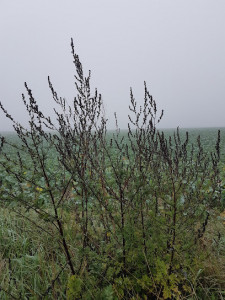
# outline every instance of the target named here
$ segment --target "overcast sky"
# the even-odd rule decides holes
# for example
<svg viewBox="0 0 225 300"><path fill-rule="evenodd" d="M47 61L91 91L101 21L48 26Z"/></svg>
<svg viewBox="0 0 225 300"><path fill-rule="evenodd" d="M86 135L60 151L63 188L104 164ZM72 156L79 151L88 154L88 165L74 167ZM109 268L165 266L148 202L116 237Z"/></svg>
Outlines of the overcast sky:
<svg viewBox="0 0 225 300"><path fill-rule="evenodd" d="M150 91L157 102L159 109L165 109L165 114L160 127L225 127L225 0L66 0L62 1L56 0L0 0L0 100L17 120L24 122L26 115L21 99L21 93L25 92L24 83L26 81L43 110L48 114L52 114L53 101L48 87L47 78L49 74L57 92L69 101L75 94L70 38L73 37L76 49L86 71L92 70L92 88L96 87L103 96L107 116L112 119L113 113L118 113L120 128L126 128L129 99L129 88L133 86L133 91L137 100L142 104L144 91L143 82L146 81ZM9 130L10 126L1 112L0 115L0 130ZM113 127L112 120L109 127Z"/></svg>

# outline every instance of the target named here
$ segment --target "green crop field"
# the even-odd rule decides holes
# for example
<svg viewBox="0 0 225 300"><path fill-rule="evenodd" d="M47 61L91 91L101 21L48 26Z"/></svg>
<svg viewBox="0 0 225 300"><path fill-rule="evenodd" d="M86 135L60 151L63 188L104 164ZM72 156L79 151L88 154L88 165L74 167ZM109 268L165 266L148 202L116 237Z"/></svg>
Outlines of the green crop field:
<svg viewBox="0 0 225 300"><path fill-rule="evenodd" d="M177 197L176 225L172 220L174 216L174 205L171 192L171 178L177 179L175 173L170 179L165 166L143 165L144 173L133 166L138 163L132 153L119 154L120 149L114 145L109 150L111 154L105 155L105 164L101 173L94 169L95 162L85 168L84 174L73 174L66 166L62 167L57 150L50 144L39 141L39 147L45 166L46 178L37 162L38 158L33 159L23 148L23 143L15 134L3 133L10 143L3 146L0 158L1 205L0 250L0 299L158 299L224 299L225 225L223 211L225 195L225 180L224 176L225 156L225 129L221 129L219 173L221 180L216 188L210 182L214 167L205 173L207 181L201 185L201 171L196 169L200 179L194 179L191 171L182 178L184 183L179 192L179 183L175 181ZM215 151L218 129L189 129L190 143L194 145L194 152L199 153L197 138L200 133L202 147L207 155ZM120 145L129 144L128 132L123 131L119 137ZM74 274L71 270L63 243L65 238L73 266ZM116 132L108 132L105 137L109 144ZM120 189L123 189L124 211L121 212ZM174 134L175 130L164 130L167 139ZM58 204L56 216L50 194ZM184 143L186 130L180 130L180 139ZM63 239L60 234L57 216L63 228ZM172 247L173 232L176 228L176 239ZM70 159L70 166L74 165L71 169L79 167ZM185 168L191 168L187 163ZM176 147L173 140L172 147ZM191 145L187 151L191 152ZM102 171L105 177L100 176Z"/></svg>

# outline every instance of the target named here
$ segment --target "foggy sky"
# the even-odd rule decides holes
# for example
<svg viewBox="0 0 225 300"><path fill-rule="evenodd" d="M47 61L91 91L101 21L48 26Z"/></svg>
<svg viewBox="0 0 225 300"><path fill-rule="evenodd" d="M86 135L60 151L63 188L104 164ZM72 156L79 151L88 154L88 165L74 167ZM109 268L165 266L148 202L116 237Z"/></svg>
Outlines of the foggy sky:
<svg viewBox="0 0 225 300"><path fill-rule="evenodd" d="M132 87L136 99L141 104L143 100L144 88L143 82L146 81L150 92L157 102L159 109L165 109L165 114L160 127L225 127L225 0L219 0L66 0L62 1L56 0L0 0L0 100L15 119L24 122L28 119L21 100L21 93L25 93L24 82L27 82L40 106L46 114L52 115L53 102L46 78L49 74L57 93L70 101L76 94L74 83L74 71L70 46L70 38L74 39L76 51L79 55L87 75L88 70L92 70L92 89L96 87L103 97L106 113L111 120L109 126L113 127L113 113L117 111L120 127L126 129L129 100L129 88ZM0 112L0 131L11 129L10 124Z"/></svg>

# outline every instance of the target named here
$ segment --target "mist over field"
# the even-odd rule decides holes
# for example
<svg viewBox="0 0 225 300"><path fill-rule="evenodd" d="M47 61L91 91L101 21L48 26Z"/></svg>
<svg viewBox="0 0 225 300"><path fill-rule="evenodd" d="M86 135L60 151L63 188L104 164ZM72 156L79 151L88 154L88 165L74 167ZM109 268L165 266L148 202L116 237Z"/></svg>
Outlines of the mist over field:
<svg viewBox="0 0 225 300"><path fill-rule="evenodd" d="M89 0L79 1L30 1L26 0L14 1L2 0L0 6L0 39L1 43L0 54L0 100L14 117L26 125L27 115L21 101L21 93L25 92L24 84L25 80L45 114L52 115L54 106L48 86L47 76L50 76L56 90L71 103L75 92L73 76L75 72L72 62L70 39L74 37L75 47L87 74L89 69L93 71L91 81L93 92L96 86L103 97L106 114L109 119L109 128L115 128L113 113L117 112L120 128L127 128L129 99L129 88L133 87L134 97L142 105L144 92L144 79L150 91L156 100L159 108L166 111L161 123L161 128L190 127L224 127L225 95L225 2L221 0L214 1L210 0L135 1L103 0L93 1ZM13 129L10 124L0 112L0 131Z"/></svg>

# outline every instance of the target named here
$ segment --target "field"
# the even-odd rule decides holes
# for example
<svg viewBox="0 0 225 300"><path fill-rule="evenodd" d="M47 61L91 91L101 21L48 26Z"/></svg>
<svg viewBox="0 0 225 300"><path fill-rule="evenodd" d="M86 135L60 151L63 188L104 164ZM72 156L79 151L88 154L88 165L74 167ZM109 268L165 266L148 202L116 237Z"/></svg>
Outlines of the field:
<svg viewBox="0 0 225 300"><path fill-rule="evenodd" d="M186 130L164 130L165 138L151 149L142 136L140 145L135 131L129 139L127 131L107 133L105 139L88 140L88 153L86 138L76 148L65 136L62 145L57 137L41 139L40 133L29 137L27 146L14 134L3 134L9 142L2 146L0 160L1 205L0 250L0 299L223 299L225 295L225 221L223 213L225 200L225 129L221 129L220 142L220 159L218 164L211 160L210 152L217 152L217 129L189 129L189 138L186 144ZM197 140L199 133L201 137L201 146ZM61 151L67 147L72 153ZM169 136L173 137L170 145ZM172 166L168 163L173 158ZM176 150L182 151L178 156ZM165 139L169 143L165 147Z"/></svg>

